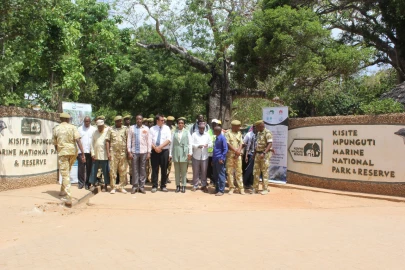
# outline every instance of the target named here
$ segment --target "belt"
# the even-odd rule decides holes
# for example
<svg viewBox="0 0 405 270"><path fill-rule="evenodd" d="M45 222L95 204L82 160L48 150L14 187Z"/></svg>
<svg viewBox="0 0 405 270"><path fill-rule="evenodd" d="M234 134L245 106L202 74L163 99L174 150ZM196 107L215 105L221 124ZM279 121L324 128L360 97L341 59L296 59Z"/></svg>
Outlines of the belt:
<svg viewBox="0 0 405 270"><path fill-rule="evenodd" d="M259 154L264 153L264 151L256 151L254 152Z"/></svg>
<svg viewBox="0 0 405 270"><path fill-rule="evenodd" d="M169 149L162 149L162 152L160 153L167 151L169 151ZM153 152L157 152L153 149L152 150Z"/></svg>

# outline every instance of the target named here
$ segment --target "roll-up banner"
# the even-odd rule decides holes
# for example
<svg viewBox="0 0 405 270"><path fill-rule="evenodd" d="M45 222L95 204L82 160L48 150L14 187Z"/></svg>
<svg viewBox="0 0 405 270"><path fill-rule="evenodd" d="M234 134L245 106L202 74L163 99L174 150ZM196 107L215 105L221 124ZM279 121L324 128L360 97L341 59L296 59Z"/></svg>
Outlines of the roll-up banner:
<svg viewBox="0 0 405 270"><path fill-rule="evenodd" d="M288 122L288 107L268 107L263 109L263 119L265 123L265 127L270 130L273 136L273 142L272 147L274 150L270 161L269 174L269 182L282 183L286 183L287 177L287 164Z"/></svg>

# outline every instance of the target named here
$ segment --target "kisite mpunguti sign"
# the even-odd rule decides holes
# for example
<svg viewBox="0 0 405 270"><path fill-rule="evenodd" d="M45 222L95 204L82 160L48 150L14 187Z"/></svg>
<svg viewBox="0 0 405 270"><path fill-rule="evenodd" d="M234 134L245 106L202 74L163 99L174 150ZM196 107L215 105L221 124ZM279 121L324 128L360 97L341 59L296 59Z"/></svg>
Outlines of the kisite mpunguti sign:
<svg viewBox="0 0 405 270"><path fill-rule="evenodd" d="M34 175L49 173L57 170L57 153L54 147L52 137L52 130L58 123L53 121L38 118L22 117L0 117L0 177L10 177Z"/></svg>
<svg viewBox="0 0 405 270"><path fill-rule="evenodd" d="M335 179L359 181L386 182L405 182L405 168L404 164L405 156L405 130L404 126L398 125L386 125L333 125L321 126L301 127L289 130L288 143L288 170L300 174L328 179Z"/></svg>

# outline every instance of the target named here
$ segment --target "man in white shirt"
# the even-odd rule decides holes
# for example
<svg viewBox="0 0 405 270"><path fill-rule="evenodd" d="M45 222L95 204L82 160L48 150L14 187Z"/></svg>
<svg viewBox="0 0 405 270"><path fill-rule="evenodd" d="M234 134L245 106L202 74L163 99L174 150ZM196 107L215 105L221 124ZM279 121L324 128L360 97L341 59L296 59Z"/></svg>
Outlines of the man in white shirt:
<svg viewBox="0 0 405 270"><path fill-rule="evenodd" d="M206 131L205 133L206 126L205 122L200 122L198 128L198 132L192 133L192 140L193 156L192 160L193 176L193 186L192 191L196 191L198 188L198 181L200 178L202 187L202 191L206 193L208 192L207 184L207 180L208 154L208 148L212 146L212 141L210 137Z"/></svg>
<svg viewBox="0 0 405 270"><path fill-rule="evenodd" d="M159 166L161 171L161 182L160 189L164 192L168 192L166 187L167 177L167 170L169 155L170 144L172 139L171 132L170 128L164 124L164 117L158 113L155 117L156 125L150 128L150 134L152 141L151 159L152 173L152 193L156 193L158 186L158 180Z"/></svg>
<svg viewBox="0 0 405 270"><path fill-rule="evenodd" d="M89 116L86 116L84 119L83 125L78 128L79 133L81 138L80 139L83 147L84 153L79 150L77 159L78 161L78 189L82 189L84 186L87 191L90 185L89 182L92 167L91 148L92 138L93 134L96 129L95 127L91 126L91 120ZM86 163L81 162L83 154L85 157Z"/></svg>

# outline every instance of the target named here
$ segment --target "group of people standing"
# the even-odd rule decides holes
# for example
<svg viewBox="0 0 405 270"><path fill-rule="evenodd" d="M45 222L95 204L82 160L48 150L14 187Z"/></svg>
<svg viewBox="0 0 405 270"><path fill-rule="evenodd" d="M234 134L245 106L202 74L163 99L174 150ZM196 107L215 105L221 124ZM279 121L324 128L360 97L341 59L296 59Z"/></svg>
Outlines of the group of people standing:
<svg viewBox="0 0 405 270"><path fill-rule="evenodd" d="M237 191L241 194L245 195L245 188L249 188L251 194L257 194L261 175L263 180L263 195L268 193L268 172L272 148L272 133L266 129L262 120L256 122L252 130L243 138L240 130L241 122L237 120L231 121L232 128L227 131L222 129L220 120L215 119L211 120L211 126L205 122L203 115L198 115L196 122L186 127L186 120L183 116L176 120L173 116L165 117L159 114L154 117L155 126L150 120L140 115L135 116L136 123L131 125L131 116L116 116L114 120L115 124L111 127L105 124L105 119L102 115L95 119L96 126L92 126L90 117L85 117L83 125L78 128L69 124L70 114L60 113L61 124L53 129L53 138L55 147L58 152L58 158L59 170L62 176L62 182L60 194L67 205L71 203L70 181L69 172L76 158L78 159L78 187L89 189L99 184L100 174L105 178L101 186L102 191L108 191L109 185L111 194L118 192L126 193L128 168L132 187L131 193L139 192L145 194L145 183L151 167L152 194L158 191L168 192L166 185L169 181L168 177L172 166L174 166L176 193L186 193L188 163L192 162L193 177L191 190L196 191L201 187L202 192L209 193L207 177L215 187L215 196L222 196L225 192L225 183L228 182L229 195ZM157 180L160 169L160 184Z"/></svg>

